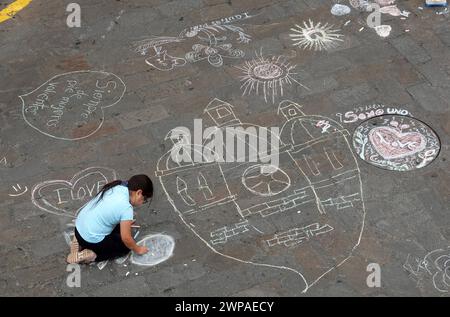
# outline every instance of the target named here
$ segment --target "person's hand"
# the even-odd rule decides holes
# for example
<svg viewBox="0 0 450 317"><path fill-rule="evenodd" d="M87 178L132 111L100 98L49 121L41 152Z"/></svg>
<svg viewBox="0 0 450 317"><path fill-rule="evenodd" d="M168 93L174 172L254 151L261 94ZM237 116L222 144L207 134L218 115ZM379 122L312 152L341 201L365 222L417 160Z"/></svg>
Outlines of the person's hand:
<svg viewBox="0 0 450 317"><path fill-rule="evenodd" d="M138 246L134 251L136 254L141 255L145 254L150 250L147 247L143 246Z"/></svg>

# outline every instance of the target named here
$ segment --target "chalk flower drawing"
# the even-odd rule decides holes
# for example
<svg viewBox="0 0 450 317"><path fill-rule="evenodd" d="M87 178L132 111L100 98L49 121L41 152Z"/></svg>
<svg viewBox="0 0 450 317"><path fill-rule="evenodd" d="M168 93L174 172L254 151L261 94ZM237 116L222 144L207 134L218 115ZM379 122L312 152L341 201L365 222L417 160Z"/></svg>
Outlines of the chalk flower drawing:
<svg viewBox="0 0 450 317"><path fill-rule="evenodd" d="M296 67L296 65L291 65L284 56L273 57L264 57L261 52L260 55L256 54L256 58L251 61L246 61L244 66L241 67L235 66L244 73L240 77L242 82L241 89L243 89L243 95L250 94L254 92L258 95L262 93L266 102L267 102L267 97L271 98L273 104L277 96L283 96L284 90L284 86L295 83L308 90L310 89L303 85L294 78L295 73L293 71Z"/></svg>
<svg viewBox="0 0 450 317"><path fill-rule="evenodd" d="M208 45L200 44L196 44L192 46L192 51L186 53L185 57L188 62L194 63L203 60L207 60L211 66L218 67L223 66L223 57L232 58L242 58L245 54L242 50L233 48L231 44L218 44L216 40L212 40Z"/></svg>
<svg viewBox="0 0 450 317"><path fill-rule="evenodd" d="M243 28L230 24L230 21L245 19L251 17L246 13L243 15L238 15L212 22L185 29L176 37L165 36L153 37L135 42L131 44L131 49L135 52L141 55L147 55L149 50L154 50L155 54L147 58L145 62L149 65L161 71L168 71L180 66L184 66L186 62L195 63L200 61L207 60L211 66L218 67L223 66L223 58L241 58L246 54L241 50L233 47L232 43L225 43L226 40L230 41L229 36L224 35L229 33L237 35L236 42L246 44L251 41L251 36L245 32ZM198 41L192 47L191 51L186 52L184 57L171 56L168 52L166 45L188 41Z"/></svg>
<svg viewBox="0 0 450 317"><path fill-rule="evenodd" d="M305 292L329 272L346 262L360 242L364 226L365 212L359 166L349 143L349 132L333 119L315 115L305 115L301 105L286 99L279 104L278 112L270 126L281 126L279 137L279 162L277 166L246 160L239 162L175 162L172 157L171 149L159 159L155 170L169 202L184 224L215 253L242 263L287 270L297 273L303 282ZM258 126L248 123L242 123L235 113L232 105L215 97L206 107L204 113L205 120L209 119L211 125L226 132L227 126L250 131ZM175 137L166 139L172 143L172 148L186 145L190 140L179 140ZM197 145L196 150L212 151L211 139ZM321 123L326 121L326 129ZM249 134L249 147L252 142ZM332 241L341 241L337 245Z"/></svg>
<svg viewBox="0 0 450 317"><path fill-rule="evenodd" d="M323 25L319 22L316 26L310 19L308 24L307 22L303 22L303 26L295 24L296 28L290 28L294 33L290 34L291 40L294 41L294 46L298 46L304 49L324 50L328 50L337 47L342 40L343 35L339 34L340 29L334 29L334 26L327 23Z"/></svg>

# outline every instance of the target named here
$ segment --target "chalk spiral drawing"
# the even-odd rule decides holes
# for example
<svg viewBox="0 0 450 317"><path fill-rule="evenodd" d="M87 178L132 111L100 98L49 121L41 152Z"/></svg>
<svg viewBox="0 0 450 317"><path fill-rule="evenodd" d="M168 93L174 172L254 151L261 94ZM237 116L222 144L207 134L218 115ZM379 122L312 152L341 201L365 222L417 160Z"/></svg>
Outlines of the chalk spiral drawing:
<svg viewBox="0 0 450 317"><path fill-rule="evenodd" d="M296 68L296 65L291 65L284 56L280 56L264 57L261 52L259 56L255 52L256 58L251 61L246 61L243 67L234 66L244 72L240 77L242 82L241 89L243 89L243 95L250 94L254 91L257 95L261 92L263 95L266 103L268 96L272 101L273 104L277 96L283 96L284 90L284 86L295 83L308 90L310 89L303 85L293 77L297 74L292 71Z"/></svg>
<svg viewBox="0 0 450 317"><path fill-rule="evenodd" d="M185 29L176 37L165 36L153 37L132 43L131 49L135 52L145 56L149 50L154 50L153 54L145 59L145 63L161 71L169 71L175 68L184 66L187 62L192 63L207 60L211 66L218 67L223 65L224 58L241 58L246 54L241 50L233 47L232 43L224 41L230 41L226 32L230 32L237 35L236 42L245 44L251 42L251 36L247 34L243 28L230 24L231 21L239 20L252 17L245 13L242 15L237 15L231 17ZM172 56L168 51L167 45L175 43L185 42L188 40L198 42L191 46L192 50L185 53L183 57Z"/></svg>
<svg viewBox="0 0 450 317"><path fill-rule="evenodd" d="M153 234L145 237L136 244L141 246L145 246L149 248L149 252L143 255L138 255L132 252L130 260L134 264L144 266L153 266L165 261L170 258L173 254L175 243L174 239L170 236L161 234Z"/></svg>
<svg viewBox="0 0 450 317"><path fill-rule="evenodd" d="M214 252L228 258L244 263L293 271L298 274L304 283L304 293L325 275L345 262L359 244L364 227L365 211L359 166L349 143L350 134L338 123L329 118L313 115L306 115L299 104L286 100L280 103L274 125L281 125L279 156L279 165L275 166L250 161L229 163L208 161L203 163L183 162L173 162L170 150L158 160L156 173L169 202L183 223ZM225 129L232 126L246 128L256 125L242 123L236 115L231 104L216 98L209 103L203 116L219 129ZM199 151L199 145L184 144L190 140L183 140L183 146L190 146ZM172 138L172 149L179 146ZM333 241L343 242L336 245ZM318 122L327 122L324 126ZM204 149L208 140L203 143Z"/></svg>
<svg viewBox="0 0 450 317"><path fill-rule="evenodd" d="M55 215L75 218L79 210L100 191L102 186L118 178L116 172L111 169L103 167L90 167L74 175L71 180L55 180L45 181L36 185L33 187L31 196L33 204L40 209Z"/></svg>
<svg viewBox="0 0 450 317"><path fill-rule="evenodd" d="M446 248L437 249L428 253L423 259L415 258L414 263L410 263L411 256L409 254L403 267L407 271L412 274L412 277L422 283L431 277L433 285L436 290L442 293L450 293L450 246Z"/></svg>
<svg viewBox="0 0 450 317"><path fill-rule="evenodd" d="M407 116L383 115L384 116L375 117L363 122L355 131L353 137L353 145L360 158L375 166L390 170L403 171L407 171L424 167L431 163L437 156L440 150L440 142L438 137L430 127L417 120Z"/></svg>
<svg viewBox="0 0 450 317"><path fill-rule="evenodd" d="M14 193L12 194L7 194L11 197L16 197L20 196L24 194L28 191L28 187L26 185L24 189L18 184L12 186L13 190L14 188Z"/></svg>
<svg viewBox="0 0 450 317"><path fill-rule="evenodd" d="M123 81L114 74L101 71L74 71L55 76L31 92L19 97L23 104L22 112L24 120L32 127L43 134L56 139L67 140L79 140L89 137L100 129L104 120L104 109L112 106L119 102L125 93L126 87Z"/></svg>
<svg viewBox="0 0 450 317"><path fill-rule="evenodd" d="M328 50L332 49L338 46L340 42L344 41L342 40L343 35L339 33L340 29L334 29L334 26L327 23L322 25L321 21L315 25L313 21L309 20L309 25L307 22L303 22L303 26L296 24L294 28L290 28L294 33L290 34L291 39L294 43L293 46L298 46L303 49L314 49L315 51Z"/></svg>

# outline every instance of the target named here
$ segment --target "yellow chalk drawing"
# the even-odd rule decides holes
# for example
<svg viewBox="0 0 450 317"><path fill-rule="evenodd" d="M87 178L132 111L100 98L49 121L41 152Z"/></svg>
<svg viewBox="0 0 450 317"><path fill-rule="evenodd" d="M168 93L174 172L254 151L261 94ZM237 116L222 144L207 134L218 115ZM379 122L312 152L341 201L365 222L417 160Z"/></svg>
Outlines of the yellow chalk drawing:
<svg viewBox="0 0 450 317"><path fill-rule="evenodd" d="M0 11L0 23L1 23L11 18L20 11L27 6L33 1L31 0L16 0L4 9Z"/></svg>

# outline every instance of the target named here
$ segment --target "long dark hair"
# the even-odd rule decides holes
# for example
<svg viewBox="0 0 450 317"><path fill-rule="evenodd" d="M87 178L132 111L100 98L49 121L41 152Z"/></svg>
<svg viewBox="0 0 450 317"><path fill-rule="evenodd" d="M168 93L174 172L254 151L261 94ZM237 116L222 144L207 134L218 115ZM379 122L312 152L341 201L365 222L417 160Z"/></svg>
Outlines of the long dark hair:
<svg viewBox="0 0 450 317"><path fill-rule="evenodd" d="M113 181L104 185L101 190L97 193L96 197L99 196L97 202L103 199L105 192L112 188L116 186L122 185L128 187L129 190L133 191L142 190L143 194L147 199L153 197L153 184L150 178L147 175L141 174L139 175L135 175L131 177L128 181L116 180Z"/></svg>

